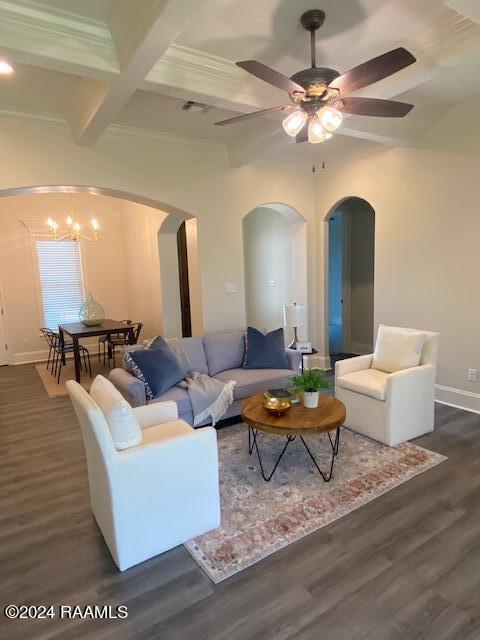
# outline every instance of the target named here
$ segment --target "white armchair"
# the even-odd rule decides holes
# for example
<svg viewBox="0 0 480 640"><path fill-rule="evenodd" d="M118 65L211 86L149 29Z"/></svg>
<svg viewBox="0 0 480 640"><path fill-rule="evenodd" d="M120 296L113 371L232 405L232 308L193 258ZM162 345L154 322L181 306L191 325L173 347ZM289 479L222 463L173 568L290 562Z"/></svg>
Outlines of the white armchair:
<svg viewBox="0 0 480 640"><path fill-rule="evenodd" d="M425 340L418 365L389 373L372 367L374 354L337 361L335 371L335 396L347 406L345 426L390 446L418 437L434 430L434 386L439 334L425 331Z"/></svg>
<svg viewBox="0 0 480 640"><path fill-rule="evenodd" d="M116 564L121 571L174 547L196 536L218 527L220 523L220 513L216 430L210 427L194 429L182 420L178 420L177 405L173 402L156 403L133 409L142 430L142 444L119 452L114 446L109 428L101 410L88 393L75 381L67 381L67 388L81 427L86 453L92 510L107 545Z"/></svg>

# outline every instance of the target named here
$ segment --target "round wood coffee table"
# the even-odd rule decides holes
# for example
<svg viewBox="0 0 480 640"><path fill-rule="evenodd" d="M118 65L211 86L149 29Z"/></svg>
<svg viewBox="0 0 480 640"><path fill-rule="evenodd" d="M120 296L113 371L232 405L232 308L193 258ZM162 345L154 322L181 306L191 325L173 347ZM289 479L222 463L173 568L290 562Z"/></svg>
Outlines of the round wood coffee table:
<svg viewBox="0 0 480 640"><path fill-rule="evenodd" d="M324 481L329 482L333 476L333 466L339 450L340 436L340 429L346 418L346 409L344 404L330 395L321 393L318 407L314 409L305 408L302 403L294 404L283 416L275 416L268 413L262 406L264 394L260 393L245 400L242 406L241 413L243 419L249 429L249 454L256 450L262 475L265 481L269 481L272 477L289 444L299 437L309 455ZM270 474L265 473L257 440L258 431L260 431L285 437L286 442ZM329 471L325 472L321 470L316 460L304 439L304 435L318 435L327 434L332 450L332 454ZM337 431L333 439L330 431Z"/></svg>

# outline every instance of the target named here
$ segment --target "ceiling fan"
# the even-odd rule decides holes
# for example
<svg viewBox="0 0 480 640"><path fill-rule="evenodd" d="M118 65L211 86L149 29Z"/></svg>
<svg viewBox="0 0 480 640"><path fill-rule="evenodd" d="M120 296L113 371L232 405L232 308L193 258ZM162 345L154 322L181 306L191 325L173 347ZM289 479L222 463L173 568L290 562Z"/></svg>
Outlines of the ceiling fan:
<svg viewBox="0 0 480 640"><path fill-rule="evenodd" d="M322 10L311 10L304 13L300 20L303 26L311 35L311 67L297 72L290 78L255 60L249 60L235 63L241 68L258 78L288 93L292 104L282 105L227 119L216 123L221 126L280 111L291 111L283 121L283 128L288 135L295 137L297 142L305 142L318 143L332 137L332 133L340 126L344 113L366 116L395 117L403 117L411 111L414 105L390 100L356 97L344 97L348 94L368 86L397 72L415 62L415 57L404 48L400 47L372 59L342 74L335 70L316 66L316 31L324 24L325 14Z"/></svg>

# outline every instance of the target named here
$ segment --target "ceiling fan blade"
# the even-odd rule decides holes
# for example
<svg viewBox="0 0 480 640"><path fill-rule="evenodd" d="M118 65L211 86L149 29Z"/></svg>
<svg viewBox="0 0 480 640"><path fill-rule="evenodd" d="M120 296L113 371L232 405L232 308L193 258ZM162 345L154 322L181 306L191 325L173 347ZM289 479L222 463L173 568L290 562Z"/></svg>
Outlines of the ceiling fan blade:
<svg viewBox="0 0 480 640"><path fill-rule="evenodd" d="M307 142L308 140L308 125L305 125L302 129L296 136L296 143L300 143Z"/></svg>
<svg viewBox="0 0 480 640"><path fill-rule="evenodd" d="M305 89L301 86L286 76L255 60L248 60L235 63L241 68L258 78L288 93L305 93Z"/></svg>
<svg viewBox="0 0 480 640"><path fill-rule="evenodd" d="M350 93L363 88L389 76L416 62L416 58L408 51L404 48L400 47L370 60L354 68L332 81L329 86L332 88L339 89L342 94Z"/></svg>
<svg viewBox="0 0 480 640"><path fill-rule="evenodd" d="M250 113L237 116L221 121L214 123L218 126L222 126L238 122L249 119L254 117L261 116L274 112L295 109L295 105L282 105L266 109L257 111Z"/></svg>
<svg viewBox="0 0 480 640"><path fill-rule="evenodd" d="M336 108L346 113L365 116L392 117L403 117L411 111L414 105L397 101L356 97L342 98L337 101Z"/></svg>

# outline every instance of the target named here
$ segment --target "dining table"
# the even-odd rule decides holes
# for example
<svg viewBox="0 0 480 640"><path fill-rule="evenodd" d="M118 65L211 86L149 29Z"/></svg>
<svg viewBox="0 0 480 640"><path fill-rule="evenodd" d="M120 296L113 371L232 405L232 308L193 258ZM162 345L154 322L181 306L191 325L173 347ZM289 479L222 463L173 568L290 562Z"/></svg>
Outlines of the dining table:
<svg viewBox="0 0 480 640"><path fill-rule="evenodd" d="M105 319L101 324L94 326L85 326L82 322L66 323L60 324L58 327L61 343L64 344L65 340L65 334L71 337L73 344L73 348L75 372L75 380L79 383L81 379L81 367L79 343L80 339L98 336L121 334L125 335L131 345L135 342L134 330L134 326L125 324L125 322L109 319Z"/></svg>

